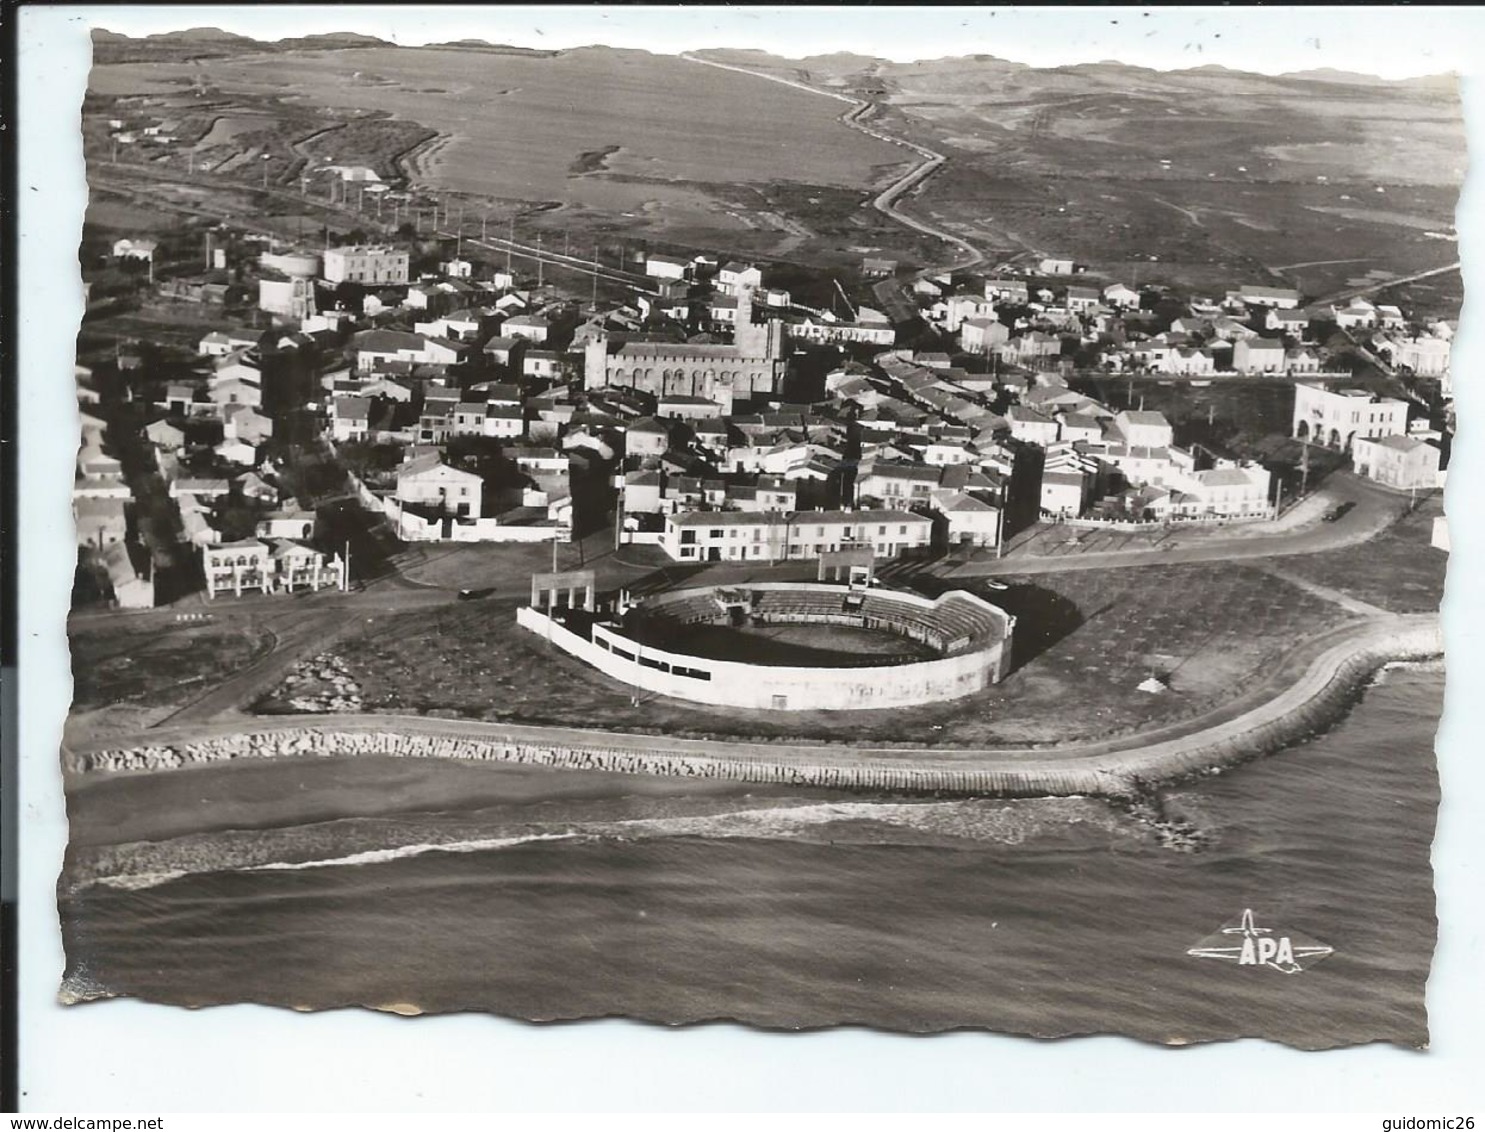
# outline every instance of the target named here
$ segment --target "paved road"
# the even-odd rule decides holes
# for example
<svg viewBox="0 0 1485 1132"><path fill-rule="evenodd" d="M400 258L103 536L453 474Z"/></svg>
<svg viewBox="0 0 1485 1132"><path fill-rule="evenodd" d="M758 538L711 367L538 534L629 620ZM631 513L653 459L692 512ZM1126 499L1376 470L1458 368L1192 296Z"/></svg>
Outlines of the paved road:
<svg viewBox="0 0 1485 1132"><path fill-rule="evenodd" d="M1222 561L1262 559L1314 553L1362 544L1389 527L1407 505L1407 500L1373 487L1351 476L1338 474L1327 480L1327 490L1336 500L1354 503L1352 509L1337 521L1269 535L1261 533L1262 526L1229 528L1229 532L1192 533L1184 543L1178 527L1157 546L1093 552L1071 547L1061 554L1018 555L1013 548L1004 558L985 557L943 569L939 576L951 578L1053 573L1063 571ZM1097 533L1066 526L1068 536L1086 537Z"/></svg>
<svg viewBox="0 0 1485 1132"><path fill-rule="evenodd" d="M659 736L390 715L347 714L266 718L157 730L68 747L67 754L193 743L220 737L281 732L376 733L472 740L539 748L620 752L641 756L636 768L648 773L695 773L707 761L723 766L721 777L756 780L761 769L768 780L794 781L815 771L888 772L888 781L907 788L960 783L969 775L985 776L997 792L1079 793L1126 792L1146 780L1193 772L1213 757L1230 761L1254 752L1253 736L1273 733L1329 689L1341 668L1360 652L1434 652L1439 646L1437 617L1419 615L1369 619L1335 629L1301 645L1267 671L1249 692L1210 712L1146 732L1048 748L960 749L868 747L690 740Z"/></svg>

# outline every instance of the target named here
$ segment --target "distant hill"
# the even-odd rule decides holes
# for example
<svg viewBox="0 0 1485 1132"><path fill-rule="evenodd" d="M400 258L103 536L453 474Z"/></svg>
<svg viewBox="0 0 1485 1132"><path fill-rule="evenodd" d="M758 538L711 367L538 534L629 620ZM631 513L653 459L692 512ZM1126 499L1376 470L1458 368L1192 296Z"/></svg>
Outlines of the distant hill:
<svg viewBox="0 0 1485 1132"><path fill-rule="evenodd" d="M328 50L396 46L390 42L377 37L352 33L328 33L295 38L286 38L266 44L256 44L257 48L268 47L289 50Z"/></svg>
<svg viewBox="0 0 1485 1132"><path fill-rule="evenodd" d="M269 41L261 41L217 28L205 27L133 37L100 28L91 29L95 63L145 62L216 58L275 50L334 50L394 45L376 37L349 32L320 34Z"/></svg>
<svg viewBox="0 0 1485 1132"><path fill-rule="evenodd" d="M495 44L481 39L468 38L458 40L427 44L423 49L475 51L504 55L540 58L551 58L559 52L544 49L528 48L505 44Z"/></svg>
<svg viewBox="0 0 1485 1132"><path fill-rule="evenodd" d="M1454 75L1441 74L1398 80L1329 68L1318 68L1270 76L1213 63L1168 71L1128 64L1113 60L1039 68L984 54L951 56L900 63L877 57L846 52L791 58L755 49L713 48L691 52L698 57L771 71L817 72L820 79L839 79L847 74L869 72L888 77L900 71L922 72L936 70L961 71L968 67L985 65L998 72L1030 72L1109 77L1174 75L1257 82L1310 81L1362 86L1413 87L1422 90L1454 90L1457 81Z"/></svg>

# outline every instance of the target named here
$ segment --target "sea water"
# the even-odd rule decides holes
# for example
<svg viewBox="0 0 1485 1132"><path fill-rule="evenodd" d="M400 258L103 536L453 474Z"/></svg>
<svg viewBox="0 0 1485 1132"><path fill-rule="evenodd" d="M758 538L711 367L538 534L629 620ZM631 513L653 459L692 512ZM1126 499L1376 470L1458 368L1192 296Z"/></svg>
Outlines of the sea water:
<svg viewBox="0 0 1485 1132"><path fill-rule="evenodd" d="M1266 759L1166 790L1150 809L1124 809L1093 799L935 799L608 776L530 768L359 760L209 767L106 785L116 794L81 795L61 904L69 960L66 993L81 998L118 995L189 1004L249 1001L305 1007L410 1004L428 1011L477 1010L537 1020L619 1015L672 1022L729 1018L764 1027L801 1028L850 1023L923 1031L967 1026L1038 1035L1112 1032L1177 1044L1251 1034L1311 1048L1381 1040L1416 1046L1427 1043L1424 990L1436 934L1430 855L1439 792L1433 749L1444 683L1438 670L1398 668L1384 674L1346 718L1321 737ZM1296 973L1187 954L1247 909L1258 926L1319 941L1334 953ZM229 803L235 828L190 828ZM149 797L184 813L173 825L146 811Z"/></svg>

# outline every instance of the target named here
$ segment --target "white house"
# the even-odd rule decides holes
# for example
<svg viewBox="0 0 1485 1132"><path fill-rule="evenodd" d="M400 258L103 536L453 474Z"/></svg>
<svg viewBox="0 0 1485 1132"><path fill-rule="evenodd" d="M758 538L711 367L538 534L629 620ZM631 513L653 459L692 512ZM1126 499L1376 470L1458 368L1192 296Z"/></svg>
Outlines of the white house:
<svg viewBox="0 0 1485 1132"><path fill-rule="evenodd" d="M131 259L147 261L152 261L158 247L158 241L151 240L122 238L113 244L112 254L115 259Z"/></svg>
<svg viewBox="0 0 1485 1132"><path fill-rule="evenodd" d="M1354 298L1346 305L1333 304L1330 309L1334 320L1339 328L1346 329L1373 327L1378 323L1377 307L1363 298Z"/></svg>
<svg viewBox="0 0 1485 1132"><path fill-rule="evenodd" d="M332 439L338 443L361 440L369 433L372 402L368 397L344 397L335 399L332 406L330 423Z"/></svg>
<svg viewBox="0 0 1485 1132"><path fill-rule="evenodd" d="M1390 487L1403 490L1429 490L1440 486L1440 449L1420 438L1408 436L1390 435L1374 439L1359 437L1353 442L1351 451L1353 468L1358 474Z"/></svg>
<svg viewBox="0 0 1485 1132"><path fill-rule="evenodd" d="M1296 383L1292 430L1294 437L1341 450L1349 449L1356 438L1375 438L1391 435L1406 435L1408 431L1408 404L1394 398L1378 397L1359 389L1329 390L1325 385Z"/></svg>
<svg viewBox="0 0 1485 1132"><path fill-rule="evenodd" d="M1057 441L1059 434L1057 420L1035 409L1025 405L1013 405L1006 410L1005 417L1010 426L1011 435L1018 440L1039 445L1044 447Z"/></svg>
<svg viewBox="0 0 1485 1132"><path fill-rule="evenodd" d="M716 277L715 284L718 290L727 295L738 295L744 290L750 290L762 287L762 271L754 265L730 261L720 267Z"/></svg>
<svg viewBox="0 0 1485 1132"><path fill-rule="evenodd" d="M1124 410L1114 417L1114 426L1126 444L1142 447L1168 447L1173 442L1173 428L1162 413L1156 411Z"/></svg>
<svg viewBox="0 0 1485 1132"><path fill-rule="evenodd" d="M1267 330L1289 334L1301 338L1309 329L1310 319L1306 313L1300 310L1289 310L1271 307L1267 313L1264 325Z"/></svg>
<svg viewBox="0 0 1485 1132"><path fill-rule="evenodd" d="M1000 509L976 496L965 492L951 489L937 489L930 494L929 505L933 511L942 516L948 543L952 546L992 547L997 544L1001 528Z"/></svg>
<svg viewBox="0 0 1485 1132"><path fill-rule="evenodd" d="M645 265L645 275L655 278L677 280L686 279L691 266L688 261L665 255L651 255L646 258Z"/></svg>
<svg viewBox="0 0 1485 1132"><path fill-rule="evenodd" d="M518 314L510 317L501 326L503 336L522 338L534 343L543 343L547 341L550 333L551 325L548 320L540 316L528 314Z"/></svg>
<svg viewBox="0 0 1485 1132"><path fill-rule="evenodd" d="M1077 469L1064 468L1051 471L1044 471L1041 478L1040 499L1040 510L1044 513L1057 516L1070 517L1080 514L1086 504L1090 482L1087 474Z"/></svg>
<svg viewBox="0 0 1485 1132"><path fill-rule="evenodd" d="M1281 340L1258 337L1249 339L1240 339L1235 345L1233 351L1233 366L1238 372L1251 374L1256 373L1282 373L1285 366L1285 350Z"/></svg>
<svg viewBox="0 0 1485 1132"><path fill-rule="evenodd" d="M524 411L518 406L486 404L482 426L482 435L499 439L511 439L524 437L526 429Z"/></svg>
<svg viewBox="0 0 1485 1132"><path fill-rule="evenodd" d="M932 517L911 512L887 510L862 510L850 512L831 511L771 512L690 512L667 516L660 544L674 561L693 562L806 560L846 548L870 548L876 557L891 557L932 545Z"/></svg>
<svg viewBox="0 0 1485 1132"><path fill-rule="evenodd" d="M354 245L327 249L323 254L323 278L330 283L353 282L371 285L406 285L409 280L409 252L388 246Z"/></svg>
<svg viewBox="0 0 1485 1132"><path fill-rule="evenodd" d="M994 353L1009 340L1009 330L1004 324L994 319L984 318L972 318L964 321L960 328L960 347L966 353L986 355Z"/></svg>
<svg viewBox="0 0 1485 1132"><path fill-rule="evenodd" d="M479 476L444 464L438 454L434 453L412 459L398 469L396 479L396 499L400 504L439 508L451 515L476 518L481 514L483 482Z"/></svg>
<svg viewBox="0 0 1485 1132"><path fill-rule="evenodd" d="M1242 304L1247 305L1273 307L1284 309L1293 309L1299 306L1301 296L1297 290L1258 284L1248 284L1228 293L1228 300L1235 299Z"/></svg>

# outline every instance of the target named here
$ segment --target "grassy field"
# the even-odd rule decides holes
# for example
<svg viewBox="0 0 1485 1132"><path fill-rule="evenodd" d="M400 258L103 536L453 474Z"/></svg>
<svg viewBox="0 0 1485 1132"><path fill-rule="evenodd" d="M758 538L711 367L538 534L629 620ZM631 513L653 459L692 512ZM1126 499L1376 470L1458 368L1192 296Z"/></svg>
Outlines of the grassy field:
<svg viewBox="0 0 1485 1132"><path fill-rule="evenodd" d="M997 258L1029 250L1070 255L1111 276L1207 288L1274 271L1309 294L1324 295L1374 267L1401 274L1449 263L1458 249L1424 233L1449 230L1465 164L1465 136L1457 91L1444 82L1389 84L1317 82L1220 71L1160 72L1107 64L1037 70L985 56L900 63L845 54L791 61L753 52L714 51L709 57L877 101L881 123L952 158L911 207L981 244ZM1449 310L1451 294L1420 292L1416 301L1430 310Z"/></svg>
<svg viewBox="0 0 1485 1132"><path fill-rule="evenodd" d="M610 680L513 624L517 601L493 598L392 619L336 647L361 691L366 710L442 714L481 719L584 726L685 735L974 746L1048 742L1126 732L1194 715L1237 696L1305 636L1337 624L1349 615L1251 567L1215 564L1137 570L1081 571L1028 581L986 596L1018 616L1016 669L1003 684L953 703L889 712L794 712L771 715L649 697L634 705L629 687ZM1171 691L1156 696L1135 690L1151 674L1168 681ZM284 698L270 697L259 710L284 710Z"/></svg>
<svg viewBox="0 0 1485 1132"><path fill-rule="evenodd" d="M1290 573L1396 613L1417 613L1438 611L1442 601L1449 554L1431 546L1433 520L1443 513L1441 497L1433 495L1376 538L1358 546L1280 559L1279 564Z"/></svg>
<svg viewBox="0 0 1485 1132"><path fill-rule="evenodd" d="M629 214L642 226L693 225L746 230L746 226L694 185L738 181L762 183L778 180L863 189L904 158L902 151L839 125L841 105L803 92L679 60L640 52L579 49L547 58L429 49L372 48L324 53L290 53L215 61L209 76L216 91L249 99L294 95L296 106L379 112L449 137L419 162L420 174L432 188L553 202L609 214ZM95 67L90 88L103 96L163 91L194 73L190 64L125 64ZM592 171L583 156L603 152L603 171ZM328 134L319 148L339 146L343 140Z"/></svg>
<svg viewBox="0 0 1485 1132"><path fill-rule="evenodd" d="M1376 270L1397 275L1450 263L1458 246L1426 234L1449 230L1465 160L1458 95L1443 86L1336 84L1228 73L1168 74L1102 65L1039 71L981 58L901 65L845 56L794 62L739 52L733 62L875 100L881 126L947 154L951 162L907 201L910 210L961 233L998 259L1032 251L1073 255L1106 276L1214 290L1242 279L1283 279L1318 297ZM754 77L642 52L591 48L540 55L371 47L346 50L244 53L212 62L210 77L213 114L268 114L264 128L235 133L206 152L240 180L267 154L270 182L294 186L307 156L370 164L388 174L401 153L413 180L431 190L469 194L471 207L502 218L520 200L543 207L542 226L590 236L608 231L695 247L839 266L870 251L919 264L943 256L943 248L874 213L865 202L911 159L904 151L840 125L842 103ZM199 66L166 61L97 65L91 87L101 97L146 93L176 101ZM1455 314L1458 280L1423 285L1406 297L1428 313Z"/></svg>
<svg viewBox="0 0 1485 1132"><path fill-rule="evenodd" d="M74 630L70 636L74 685L74 711L85 712L102 707L125 705L150 708L182 706L264 655L272 643L268 635L246 627L191 623L144 629L118 625Z"/></svg>

